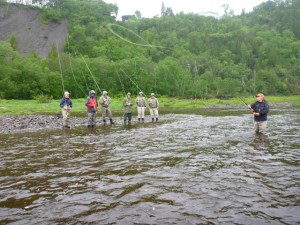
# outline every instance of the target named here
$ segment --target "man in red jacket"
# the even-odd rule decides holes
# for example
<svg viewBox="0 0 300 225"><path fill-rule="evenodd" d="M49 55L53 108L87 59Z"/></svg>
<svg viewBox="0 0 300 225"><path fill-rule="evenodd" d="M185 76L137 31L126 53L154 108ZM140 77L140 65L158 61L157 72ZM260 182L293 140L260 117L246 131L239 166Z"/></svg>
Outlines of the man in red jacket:
<svg viewBox="0 0 300 225"><path fill-rule="evenodd" d="M96 92L94 90L90 90L92 91L89 91L89 95L86 100L85 104L87 108L88 116L88 127L95 127L96 125L96 114L98 110L98 106L96 96Z"/></svg>

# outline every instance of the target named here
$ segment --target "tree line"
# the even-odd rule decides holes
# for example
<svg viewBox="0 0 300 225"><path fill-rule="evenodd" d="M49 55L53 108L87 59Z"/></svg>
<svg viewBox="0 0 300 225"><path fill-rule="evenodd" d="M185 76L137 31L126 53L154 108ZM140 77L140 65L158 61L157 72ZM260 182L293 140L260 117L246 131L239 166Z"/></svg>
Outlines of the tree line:
<svg viewBox="0 0 300 225"><path fill-rule="evenodd" d="M135 93L141 90L147 93L154 92L160 95L185 98L192 98L229 97L239 95L251 95L259 91L269 95L288 95L299 94L300 88L300 0L270 1L265 2L254 8L253 12L236 15L232 11L226 13L220 18L202 15L181 13L174 15L168 6L166 12L163 4L161 16L152 18L143 18L140 12L136 12L136 16L125 22L116 21L110 13L118 11L117 6L100 1L51 0L43 9L43 20L59 21L66 17L71 25L63 53L58 53L54 44L48 57L44 58L38 57L34 52L28 57L20 55L16 50L16 39L12 36L6 42L0 42L0 98L31 99L39 95L46 95L60 98L64 89L70 91L73 98L85 97L90 89L108 90L111 95L123 95L128 91Z"/></svg>

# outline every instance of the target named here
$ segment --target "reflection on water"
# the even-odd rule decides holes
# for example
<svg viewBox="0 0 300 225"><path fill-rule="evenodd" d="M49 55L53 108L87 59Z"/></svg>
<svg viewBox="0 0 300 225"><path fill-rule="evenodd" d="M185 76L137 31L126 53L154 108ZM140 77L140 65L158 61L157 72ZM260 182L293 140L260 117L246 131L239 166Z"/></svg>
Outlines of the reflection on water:
<svg viewBox="0 0 300 225"><path fill-rule="evenodd" d="M263 134L261 133L259 134L254 134L253 142L253 146L255 150L266 150L270 149L268 147L270 146L270 142L269 138L267 134Z"/></svg>
<svg viewBox="0 0 300 225"><path fill-rule="evenodd" d="M0 198L0 224L13 224L295 224L300 223L300 172L299 109L294 109L287 113L270 115L268 135L255 135L252 126L252 117L241 112L224 111L222 115L199 114L190 115L182 114L178 115L172 114L161 116L161 122L140 124L105 126L59 130L35 133L1 135L0 170L1 175Z"/></svg>

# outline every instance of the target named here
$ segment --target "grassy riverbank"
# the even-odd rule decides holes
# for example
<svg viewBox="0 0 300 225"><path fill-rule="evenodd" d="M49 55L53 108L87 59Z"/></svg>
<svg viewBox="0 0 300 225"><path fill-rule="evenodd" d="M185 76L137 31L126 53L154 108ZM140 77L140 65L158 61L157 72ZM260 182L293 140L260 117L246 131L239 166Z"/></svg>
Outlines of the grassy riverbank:
<svg viewBox="0 0 300 225"><path fill-rule="evenodd" d="M17 115L43 113L56 113L60 112L59 104L60 100L53 100L48 103L40 103L36 100L0 100L0 115ZM175 108L198 108L210 106L223 105L245 105L240 98L220 99L181 99L165 97L159 97L160 107ZM271 104L276 103L283 103L285 102L300 106L300 95L295 96L269 96L265 99ZM72 112L85 112L86 110L84 104L86 99L72 99L73 105ZM111 109L123 111L122 103L122 99L118 98L118 99L113 98L113 102L111 104ZM245 98L241 98L247 103L252 103L256 99L253 97L249 97Z"/></svg>

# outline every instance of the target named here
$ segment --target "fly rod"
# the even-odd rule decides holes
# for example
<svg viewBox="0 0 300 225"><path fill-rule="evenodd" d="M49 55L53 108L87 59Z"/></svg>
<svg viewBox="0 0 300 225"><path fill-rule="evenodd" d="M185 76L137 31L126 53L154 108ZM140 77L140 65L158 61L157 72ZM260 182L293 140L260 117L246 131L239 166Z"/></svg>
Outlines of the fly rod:
<svg viewBox="0 0 300 225"><path fill-rule="evenodd" d="M249 106L239 95L238 97L247 107L252 113L254 112L252 108L250 107Z"/></svg>

